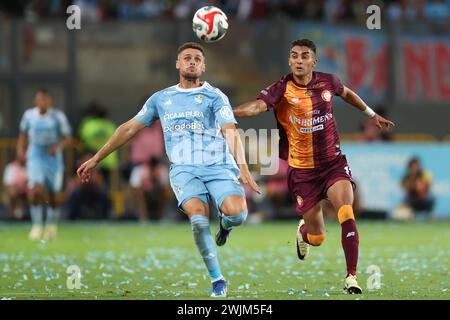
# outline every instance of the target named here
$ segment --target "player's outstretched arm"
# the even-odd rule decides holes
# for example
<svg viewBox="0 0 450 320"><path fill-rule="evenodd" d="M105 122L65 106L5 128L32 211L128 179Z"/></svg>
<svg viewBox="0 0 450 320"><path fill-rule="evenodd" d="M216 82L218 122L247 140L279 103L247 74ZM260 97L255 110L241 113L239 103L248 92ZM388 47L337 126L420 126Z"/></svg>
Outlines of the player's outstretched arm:
<svg viewBox="0 0 450 320"><path fill-rule="evenodd" d="M388 129L396 125L391 121L384 118L374 112L357 94L350 89L344 85L344 89L341 95L341 98L348 103L362 111L370 117L374 119L376 126L381 129L384 127Z"/></svg>
<svg viewBox="0 0 450 320"><path fill-rule="evenodd" d="M245 103L233 109L233 114L234 112L235 117L249 117L258 115L263 112L266 112L268 109L266 102L260 99L257 100Z"/></svg>
<svg viewBox="0 0 450 320"><path fill-rule="evenodd" d="M101 149L91 158L84 163L78 168L77 173L83 183L88 182L90 178L90 174L92 169L96 167L96 165L111 153L130 140L143 128L146 126L135 119L131 119L120 126L116 129L114 133Z"/></svg>
<svg viewBox="0 0 450 320"><path fill-rule="evenodd" d="M254 180L249 170L246 162L244 148L235 124L227 124L222 127L222 132L227 142L227 144L238 165L240 169L240 178L243 184L249 184L252 189L257 193L261 193L260 188Z"/></svg>

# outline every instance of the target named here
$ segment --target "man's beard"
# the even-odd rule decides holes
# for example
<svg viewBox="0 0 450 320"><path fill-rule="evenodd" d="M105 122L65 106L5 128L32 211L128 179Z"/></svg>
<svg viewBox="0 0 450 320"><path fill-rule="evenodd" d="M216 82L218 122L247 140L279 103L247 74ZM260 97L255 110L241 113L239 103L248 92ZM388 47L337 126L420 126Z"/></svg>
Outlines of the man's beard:
<svg viewBox="0 0 450 320"><path fill-rule="evenodd" d="M194 82L199 79L199 76L198 75L193 73L186 72L182 74L182 77L186 79L185 80L192 82Z"/></svg>

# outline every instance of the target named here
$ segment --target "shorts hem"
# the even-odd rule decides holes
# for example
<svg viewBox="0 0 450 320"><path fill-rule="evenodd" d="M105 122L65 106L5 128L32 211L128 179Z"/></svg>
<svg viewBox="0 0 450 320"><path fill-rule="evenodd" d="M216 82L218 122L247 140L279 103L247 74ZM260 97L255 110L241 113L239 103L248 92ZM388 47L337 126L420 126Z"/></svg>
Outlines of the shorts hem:
<svg viewBox="0 0 450 320"><path fill-rule="evenodd" d="M184 212L183 206L185 202L186 202L194 198L196 198L207 204L208 204L208 196L205 192L205 194L192 195L192 196L187 197L182 200L178 202L178 208L182 210ZM205 199L206 197L206 201Z"/></svg>
<svg viewBox="0 0 450 320"><path fill-rule="evenodd" d="M228 197L233 195L237 195L245 198L245 196L243 192L241 192L234 190L235 191L230 191L222 194L219 199L217 199L216 203L219 210L220 212L220 208L224 200Z"/></svg>
<svg viewBox="0 0 450 320"><path fill-rule="evenodd" d="M326 198L327 200L327 193L329 188L333 186L336 182L341 181L341 180L348 181L351 183L353 191L356 189L356 185L355 183L350 177L341 175L343 176L336 176L331 179L327 181L323 195L325 200Z"/></svg>

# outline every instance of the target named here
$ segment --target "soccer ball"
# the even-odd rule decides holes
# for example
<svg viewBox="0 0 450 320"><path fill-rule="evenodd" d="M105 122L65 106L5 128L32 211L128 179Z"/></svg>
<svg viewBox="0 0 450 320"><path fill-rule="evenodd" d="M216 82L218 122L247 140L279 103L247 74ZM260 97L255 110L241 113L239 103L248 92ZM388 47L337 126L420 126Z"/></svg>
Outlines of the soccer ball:
<svg viewBox="0 0 450 320"><path fill-rule="evenodd" d="M206 42L215 42L223 38L227 32L228 26L228 21L227 17L223 11L216 7L212 6L205 6L196 11L193 18L193 30L197 37L202 40Z"/></svg>

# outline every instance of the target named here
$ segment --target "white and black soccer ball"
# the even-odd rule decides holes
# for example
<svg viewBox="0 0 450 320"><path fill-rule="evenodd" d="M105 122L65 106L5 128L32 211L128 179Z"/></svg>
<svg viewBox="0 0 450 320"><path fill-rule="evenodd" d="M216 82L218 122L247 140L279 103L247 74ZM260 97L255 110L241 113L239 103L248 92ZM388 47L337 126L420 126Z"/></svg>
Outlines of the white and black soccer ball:
<svg viewBox="0 0 450 320"><path fill-rule="evenodd" d="M205 6L196 11L193 18L193 30L197 37L202 40L206 42L214 42L218 41L224 37L227 31L228 27L228 21L227 17L223 11L216 7L212 6Z"/></svg>

